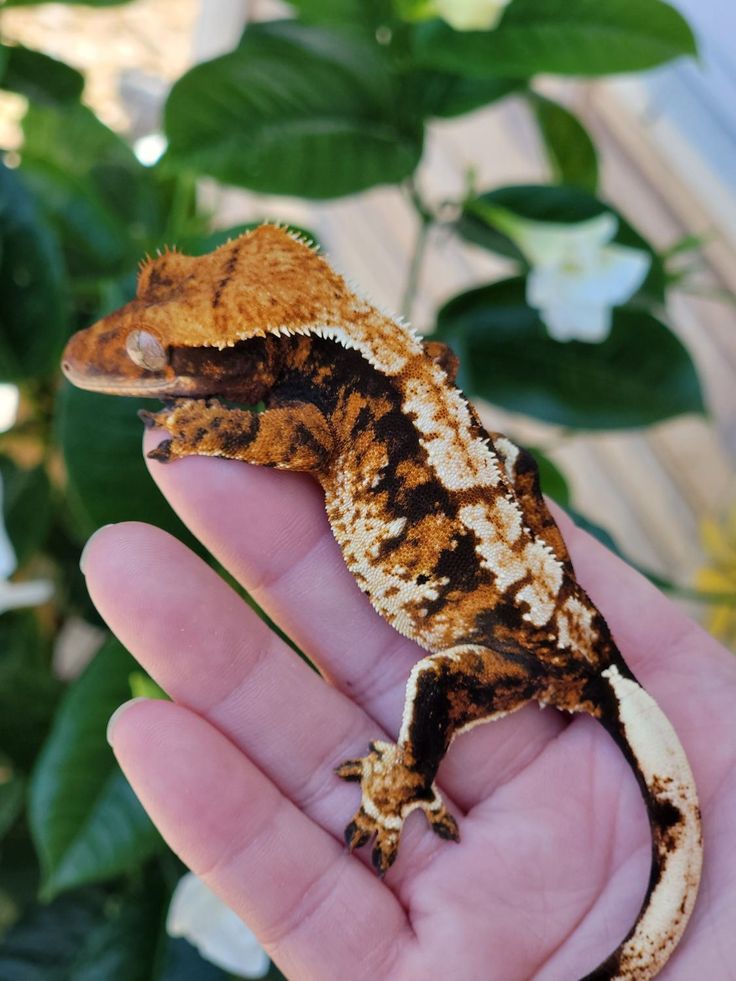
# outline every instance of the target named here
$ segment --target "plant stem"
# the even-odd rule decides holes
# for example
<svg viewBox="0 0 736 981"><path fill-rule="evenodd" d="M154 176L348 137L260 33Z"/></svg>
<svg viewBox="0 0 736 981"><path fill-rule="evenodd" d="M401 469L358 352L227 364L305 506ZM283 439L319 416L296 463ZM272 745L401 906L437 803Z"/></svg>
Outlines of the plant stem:
<svg viewBox="0 0 736 981"><path fill-rule="evenodd" d="M406 285L402 299L400 311L403 318L410 322L413 307L417 291L430 228L434 222L434 218L422 201L415 185L412 181L408 186L409 198L416 212L420 222L408 271Z"/></svg>

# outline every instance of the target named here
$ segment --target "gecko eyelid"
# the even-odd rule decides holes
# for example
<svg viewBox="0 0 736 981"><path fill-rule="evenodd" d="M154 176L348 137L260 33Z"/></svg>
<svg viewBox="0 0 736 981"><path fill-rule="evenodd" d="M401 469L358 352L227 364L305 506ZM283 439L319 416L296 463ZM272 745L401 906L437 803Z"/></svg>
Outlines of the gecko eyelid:
<svg viewBox="0 0 736 981"><path fill-rule="evenodd" d="M131 360L138 366L149 371L160 371L166 366L168 359L165 351L159 340L149 332L142 330L134 330L126 337L126 351Z"/></svg>

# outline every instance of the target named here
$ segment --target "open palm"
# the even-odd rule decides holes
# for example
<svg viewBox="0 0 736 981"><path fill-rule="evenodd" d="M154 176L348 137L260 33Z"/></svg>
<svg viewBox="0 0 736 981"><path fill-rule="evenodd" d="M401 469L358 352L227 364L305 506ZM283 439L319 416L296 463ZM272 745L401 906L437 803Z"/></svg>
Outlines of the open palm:
<svg viewBox="0 0 736 981"><path fill-rule="evenodd" d="M167 466L150 464L156 480L188 526L320 668L320 678L204 563L168 535L142 523L103 528L85 552L85 569L92 598L114 631L175 702L137 701L116 718L111 735L116 755L143 803L174 850L248 923L288 978L298 979L419 979L427 976L472 979L574 981L601 962L633 924L645 891L650 857L649 832L637 785L613 741L595 721L528 706L509 718L476 729L455 741L439 773L439 783L460 827L460 845L437 839L418 812L407 823L396 863L382 882L371 870L367 848L350 857L343 844L343 830L359 803L359 789L334 777L335 765L363 753L369 740L398 732L406 677L422 652L379 618L352 580L327 525L319 489L309 478L225 461L192 458ZM725 979L736 977L736 850L732 844L736 822L736 660L630 569L565 520L562 525L580 580L603 610L629 664L671 719L691 760L703 806L706 862L701 894L686 935L661 977Z"/></svg>

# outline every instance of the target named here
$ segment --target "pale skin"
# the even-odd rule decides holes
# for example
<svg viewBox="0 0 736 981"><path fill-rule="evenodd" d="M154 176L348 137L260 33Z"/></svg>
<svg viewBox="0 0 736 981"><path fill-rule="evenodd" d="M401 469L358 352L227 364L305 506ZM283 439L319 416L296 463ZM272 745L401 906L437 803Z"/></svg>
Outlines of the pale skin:
<svg viewBox="0 0 736 981"><path fill-rule="evenodd" d="M413 979L432 976L484 981L568 981L595 967L619 942L638 912L648 873L651 840L635 780L609 735L595 721L528 706L516 714L458 737L439 771L439 784L460 825L461 844L437 839L417 812L407 823L396 863L382 882L370 868L368 850L346 854L342 830L358 804L359 789L334 777L333 767L364 752L370 739L397 735L407 675L422 652L380 619L356 586L329 531L318 486L307 477L222 460L190 458L166 465L150 461L151 473L190 529L320 668L328 683L308 668L204 562L166 534L142 523L110 526L99 532L86 550L84 565L91 596L113 630L175 702L137 701L115 716L110 733L114 751L140 798L174 851L244 918L291 981L303 979ZM701 893L686 934L660 977L672 981L694 977L729 978L736 962L736 848L736 660L644 580L562 516L560 522L580 580L604 613L630 666L672 720L691 762L702 803L706 849ZM147 434L149 449L161 437Z"/></svg>

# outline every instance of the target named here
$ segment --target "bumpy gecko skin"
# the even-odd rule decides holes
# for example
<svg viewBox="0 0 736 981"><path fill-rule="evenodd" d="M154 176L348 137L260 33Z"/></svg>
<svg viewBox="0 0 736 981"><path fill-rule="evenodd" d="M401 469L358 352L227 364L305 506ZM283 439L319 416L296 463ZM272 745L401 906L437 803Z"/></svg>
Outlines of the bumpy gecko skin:
<svg viewBox="0 0 736 981"><path fill-rule="evenodd" d="M600 613L577 582L563 539L545 505L532 456L501 435L487 432L454 381L457 359L442 343L421 341L409 328L360 299L316 251L278 227L266 225L200 258L168 252L143 266L135 300L69 341L63 371L79 387L116 394L161 397L166 407L143 418L170 435L151 455L162 462L197 453L312 473L324 488L328 519L351 572L378 612L428 653L411 671L397 741L372 743L365 756L344 762L337 775L361 784L362 804L345 831L350 849L374 840L373 865L383 875L396 857L403 822L414 809L423 810L432 829L443 838L458 840L460 833L435 784L438 767L452 739L466 728L506 715L532 700L597 717L617 742L637 777L648 809L654 842L649 889L636 923L621 945L588 978L644 979L653 977L668 959L685 929L698 889L702 850L698 802L689 764L671 725L625 664ZM266 405L261 413L218 402Z"/></svg>

